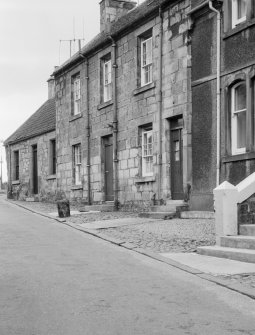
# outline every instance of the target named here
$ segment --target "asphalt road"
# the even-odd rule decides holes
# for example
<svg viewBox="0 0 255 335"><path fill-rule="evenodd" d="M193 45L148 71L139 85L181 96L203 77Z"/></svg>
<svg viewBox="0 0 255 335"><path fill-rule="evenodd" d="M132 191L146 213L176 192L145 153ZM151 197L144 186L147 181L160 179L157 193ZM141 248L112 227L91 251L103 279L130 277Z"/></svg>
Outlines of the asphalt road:
<svg viewBox="0 0 255 335"><path fill-rule="evenodd" d="M7 203L0 199L0 335L97 335L140 334L153 335L177 335L181 334L224 335L255 334L255 301L239 294L157 261L93 237L52 220L44 218Z"/></svg>

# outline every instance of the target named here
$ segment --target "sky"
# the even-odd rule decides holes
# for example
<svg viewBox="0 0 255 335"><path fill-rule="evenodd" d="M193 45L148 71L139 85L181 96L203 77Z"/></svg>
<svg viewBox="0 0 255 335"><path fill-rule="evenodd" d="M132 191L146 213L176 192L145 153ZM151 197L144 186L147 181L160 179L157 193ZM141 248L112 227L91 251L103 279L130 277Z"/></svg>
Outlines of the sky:
<svg viewBox="0 0 255 335"><path fill-rule="evenodd" d="M0 114L0 141L5 140L47 100L47 81L54 70L54 66L58 66L69 58L69 42L59 42L65 40L84 38L86 44L100 31L100 13L99 0L0 0ZM3 158L3 181L7 180L5 156L5 151L0 142L0 154ZM77 47L71 51L77 51Z"/></svg>

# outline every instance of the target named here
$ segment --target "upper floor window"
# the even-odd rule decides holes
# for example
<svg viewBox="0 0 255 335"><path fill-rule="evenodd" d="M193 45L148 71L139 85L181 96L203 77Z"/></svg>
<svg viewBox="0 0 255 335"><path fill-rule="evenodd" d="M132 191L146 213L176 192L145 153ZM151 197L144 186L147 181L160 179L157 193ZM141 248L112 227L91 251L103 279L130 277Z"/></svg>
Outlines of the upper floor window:
<svg viewBox="0 0 255 335"><path fill-rule="evenodd" d="M149 127L144 127L142 130L142 176L152 176L153 174L153 137L152 126L147 126Z"/></svg>
<svg viewBox="0 0 255 335"><path fill-rule="evenodd" d="M152 36L149 37L141 39L141 86L143 86L152 82Z"/></svg>
<svg viewBox="0 0 255 335"><path fill-rule="evenodd" d="M112 98L112 64L111 59L106 58L103 62L103 102L106 102L111 100Z"/></svg>
<svg viewBox="0 0 255 335"><path fill-rule="evenodd" d="M14 168L13 175L14 181L20 180L19 179L19 151L15 151L13 152L14 162Z"/></svg>
<svg viewBox="0 0 255 335"><path fill-rule="evenodd" d="M80 114L80 102L81 98L80 87L80 74L78 74L72 77L72 90L71 95L72 95L71 99L72 111L72 115L75 115Z"/></svg>
<svg viewBox="0 0 255 335"><path fill-rule="evenodd" d="M73 146L73 173L74 181L75 185L81 185L81 144L78 144Z"/></svg>
<svg viewBox="0 0 255 335"><path fill-rule="evenodd" d="M246 152L246 120L247 116L246 95L246 85L243 81L234 85L231 89L231 136L232 150L232 154L240 154Z"/></svg>
<svg viewBox="0 0 255 335"><path fill-rule="evenodd" d="M246 21L247 9L247 0L232 0L232 28L234 28L239 24L245 21Z"/></svg>

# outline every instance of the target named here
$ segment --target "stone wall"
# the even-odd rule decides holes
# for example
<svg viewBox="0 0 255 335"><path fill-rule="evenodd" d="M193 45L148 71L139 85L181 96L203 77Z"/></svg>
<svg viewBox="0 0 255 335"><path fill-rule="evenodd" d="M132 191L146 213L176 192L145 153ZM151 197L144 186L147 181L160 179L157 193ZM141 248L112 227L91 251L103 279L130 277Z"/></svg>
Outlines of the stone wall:
<svg viewBox="0 0 255 335"><path fill-rule="evenodd" d="M158 16L116 40L117 62L117 103L118 125L117 143L118 161L118 200L123 208L133 208L137 207L146 209L158 195L159 147L159 60L160 52L159 48L160 18ZM89 97L86 91L85 67L84 62L62 75L56 77L57 126L58 168L57 176L60 189L71 199L86 202L88 198L87 171L87 144L86 119L89 115L91 126L90 130L91 166L91 195L93 203L100 203L105 201L105 192L103 164L103 152L102 142L105 136L113 135L112 121L113 122L114 99L108 103L101 104L100 93L100 61L103 57L112 52L112 47L109 45L88 58L89 70ZM170 172L168 163L170 159L169 121L171 117L182 116L184 120L183 139L183 156L184 188L191 180L191 105L190 82L190 49L187 36L188 28L188 20L186 14L189 9L189 1L185 0L163 11L163 44L162 113L163 117L162 126L162 195L163 201L171 197ZM152 29L153 57L153 83L139 89L138 76L138 42L139 36ZM154 141L153 146L154 157L153 164L154 172L152 178L142 178L141 173L141 152L140 127L147 124L152 124ZM75 119L71 115L71 76L78 72L81 76L81 115ZM82 185L77 189L72 177L72 144L81 143L82 151ZM89 99L89 112L87 108L86 99Z"/></svg>
<svg viewBox="0 0 255 335"><path fill-rule="evenodd" d="M50 140L55 138L56 136L55 132L52 132L24 141L6 147L6 154L8 169L8 178L9 182L8 193L9 197L19 200L24 200L29 197L33 196L32 187L32 146L37 144L38 170L38 193L37 198L41 201L54 201L62 196L61 192L57 192L57 181L55 175L50 175L50 169L49 152ZM14 156L13 152L19 150L19 180L14 180Z"/></svg>

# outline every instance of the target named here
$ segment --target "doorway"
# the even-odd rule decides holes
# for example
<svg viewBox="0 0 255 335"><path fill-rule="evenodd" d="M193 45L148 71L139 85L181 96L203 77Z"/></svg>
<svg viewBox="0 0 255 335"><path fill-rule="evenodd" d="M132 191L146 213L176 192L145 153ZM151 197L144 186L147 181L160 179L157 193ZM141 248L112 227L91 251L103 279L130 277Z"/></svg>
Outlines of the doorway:
<svg viewBox="0 0 255 335"><path fill-rule="evenodd" d="M184 200L183 183L183 118L176 118L170 121L170 158L171 156L170 165L171 187L172 200Z"/></svg>
<svg viewBox="0 0 255 335"><path fill-rule="evenodd" d="M113 181L113 138L112 136L108 136L103 138L104 158L104 175L105 195L105 201L112 201L114 200Z"/></svg>

